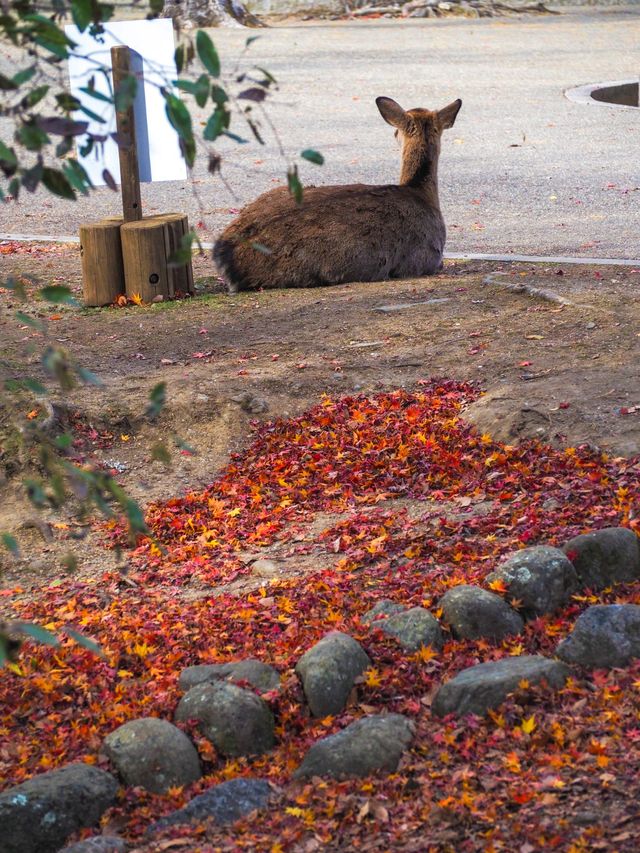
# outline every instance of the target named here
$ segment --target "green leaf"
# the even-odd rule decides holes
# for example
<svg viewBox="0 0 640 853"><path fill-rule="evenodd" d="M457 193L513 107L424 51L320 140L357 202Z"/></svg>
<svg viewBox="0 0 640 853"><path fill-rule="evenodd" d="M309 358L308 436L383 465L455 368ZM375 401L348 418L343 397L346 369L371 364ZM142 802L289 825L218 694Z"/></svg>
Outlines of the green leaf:
<svg viewBox="0 0 640 853"><path fill-rule="evenodd" d="M7 91L16 90L18 87L14 80L0 73L0 90Z"/></svg>
<svg viewBox="0 0 640 853"><path fill-rule="evenodd" d="M253 35L255 36L248 37L245 42L245 49L249 47L251 44L260 38L261 37L257 35Z"/></svg>
<svg viewBox="0 0 640 853"><path fill-rule="evenodd" d="M231 117L229 112L223 107L217 107L208 120L203 133L203 138L208 141L213 141L219 137L229 125Z"/></svg>
<svg viewBox="0 0 640 853"><path fill-rule="evenodd" d="M52 193L68 200L76 200L76 195L67 178L61 171L49 168L43 168L42 181L46 188Z"/></svg>
<svg viewBox="0 0 640 853"><path fill-rule="evenodd" d="M19 548L18 543L15 537L11 534L5 532L0 535L0 539L5 547L15 556L19 556Z"/></svg>
<svg viewBox="0 0 640 853"><path fill-rule="evenodd" d="M14 148L9 149L4 142L0 141L0 162L7 165L12 167L17 165L17 159Z"/></svg>
<svg viewBox="0 0 640 853"><path fill-rule="evenodd" d="M80 192L84 195L88 195L88 190L93 186L89 177L83 166L74 158L69 158L63 165L63 171L71 186Z"/></svg>
<svg viewBox="0 0 640 853"><path fill-rule="evenodd" d="M194 95L197 89L197 85L194 81L183 79L179 79L175 81L176 87L180 90L188 93Z"/></svg>
<svg viewBox="0 0 640 853"><path fill-rule="evenodd" d="M131 531L135 533L143 533L147 532L147 527L144 518L143 512L137 502L130 498L127 498L123 508L129 524Z"/></svg>
<svg viewBox="0 0 640 853"><path fill-rule="evenodd" d="M176 49L174 53L174 60L178 74L182 73L183 70L186 66L187 53L185 45L179 45Z"/></svg>
<svg viewBox="0 0 640 853"><path fill-rule="evenodd" d="M277 84L277 79L269 71L259 66L255 66L257 70L261 72L265 76L266 80L260 84L262 85Z"/></svg>
<svg viewBox="0 0 640 853"><path fill-rule="evenodd" d="M287 181L290 194L291 194L298 205L302 202L303 194L303 187L299 179L297 166L295 165L290 167L287 173Z"/></svg>
<svg viewBox="0 0 640 853"><path fill-rule="evenodd" d="M24 124L17 130L16 135L17 140L28 150L33 151L39 151L42 147L50 142L48 135L43 131L34 123Z"/></svg>
<svg viewBox="0 0 640 853"><path fill-rule="evenodd" d="M80 91L97 100L111 104L113 102L113 98L104 94L93 87L89 86L80 89Z"/></svg>
<svg viewBox="0 0 640 853"><path fill-rule="evenodd" d="M191 117L189 111L179 97L170 93L165 91L164 96L166 104L166 113L171 124L177 132L180 138L181 144L181 149L188 166L192 166L195 160L196 149L193 134Z"/></svg>
<svg viewBox="0 0 640 853"><path fill-rule="evenodd" d="M45 386L37 380L30 377L22 379L22 383L25 388L35 394L42 396L47 396L47 390Z"/></svg>
<svg viewBox="0 0 640 853"><path fill-rule="evenodd" d="M50 87L47 85L43 85L34 89L27 95L26 100L28 107L32 108L37 104L46 96L48 92Z"/></svg>
<svg viewBox="0 0 640 853"><path fill-rule="evenodd" d="M61 644L55 635L46 629L33 623L21 622L14 624L18 632L27 636L35 640L40 643L56 647Z"/></svg>
<svg viewBox="0 0 640 853"><path fill-rule="evenodd" d="M83 32L93 20L93 5L92 0L72 0L71 5L71 13L74 24L75 24L80 32Z"/></svg>
<svg viewBox="0 0 640 853"><path fill-rule="evenodd" d="M198 79L196 83L196 89L194 93L195 99L197 104L200 108L204 107L208 98L210 89L210 83L208 75L203 74Z"/></svg>
<svg viewBox="0 0 640 853"><path fill-rule="evenodd" d="M155 385L150 394L149 400L150 401L145 414L150 418L155 418L160 413L166 402L166 382L163 381Z"/></svg>
<svg viewBox="0 0 640 853"><path fill-rule="evenodd" d="M170 122L181 138L189 138L192 134L192 126L191 117L188 110L180 98L166 91L164 94L166 105L166 112Z"/></svg>
<svg viewBox="0 0 640 853"><path fill-rule="evenodd" d="M39 292L43 299L54 304L77 304L77 301L67 286L59 285L52 285L42 288Z"/></svg>
<svg viewBox="0 0 640 853"><path fill-rule="evenodd" d="M56 101L58 105L63 111L68 112L79 110L82 106L80 100L68 92L63 92L55 96Z"/></svg>
<svg viewBox="0 0 640 853"><path fill-rule="evenodd" d="M33 77L36 71L36 66L32 65L14 75L12 79L17 88L22 85Z"/></svg>
<svg viewBox="0 0 640 853"><path fill-rule="evenodd" d="M234 141L239 144L247 144L249 141L243 138L238 135L227 130L223 130L223 134Z"/></svg>
<svg viewBox="0 0 640 853"><path fill-rule="evenodd" d="M220 62L218 54L211 39L204 30L198 30L196 37L196 48L198 56L206 69L213 77L220 77Z"/></svg>
<svg viewBox="0 0 640 853"><path fill-rule="evenodd" d="M65 157L72 149L74 144L73 137L64 137L56 147L55 151L56 157L61 159Z"/></svg>
<svg viewBox="0 0 640 853"><path fill-rule="evenodd" d="M136 77L132 75L127 75L120 83L115 93L114 100L116 112L126 112L132 105L136 95L138 85Z"/></svg>
<svg viewBox="0 0 640 853"><path fill-rule="evenodd" d="M65 60L68 56L68 47L75 45L55 23L49 18L39 14L28 14L23 17L23 21L35 25L31 28L33 35L33 41L59 58Z"/></svg>
<svg viewBox="0 0 640 853"><path fill-rule="evenodd" d="M21 311L17 311L15 315L16 318L19 322L41 331L45 328L43 323L39 320L28 315Z"/></svg>
<svg viewBox="0 0 640 853"><path fill-rule="evenodd" d="M211 87L211 91L210 95L213 101L219 106L223 106L227 101L228 103L229 98L225 90L221 87L215 84Z"/></svg>
<svg viewBox="0 0 640 853"><path fill-rule="evenodd" d="M12 196L16 201L19 197L20 191L21 186L20 181L16 176L9 182L8 190L8 194Z"/></svg>
<svg viewBox="0 0 640 853"><path fill-rule="evenodd" d="M64 626L61 630L83 647L101 657L104 657L102 650L98 643L72 628L68 626Z"/></svg>
<svg viewBox="0 0 640 853"><path fill-rule="evenodd" d="M301 157L312 163L319 165L323 165L325 161L323 155L319 152L315 150L311 149L306 149L301 152Z"/></svg>

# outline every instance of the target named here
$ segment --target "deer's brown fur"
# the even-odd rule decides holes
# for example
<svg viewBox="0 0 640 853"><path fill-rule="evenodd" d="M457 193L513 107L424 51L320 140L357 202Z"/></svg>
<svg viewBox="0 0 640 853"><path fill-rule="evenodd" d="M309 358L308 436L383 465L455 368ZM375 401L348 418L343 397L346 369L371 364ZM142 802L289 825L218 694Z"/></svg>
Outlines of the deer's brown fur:
<svg viewBox="0 0 640 853"><path fill-rule="evenodd" d="M372 281L434 274L441 266L446 234L445 225L439 206L437 170L442 130L453 126L461 104L460 99L438 111L415 109L404 111L393 99L381 97L376 100L380 113L387 122L395 127L402 144L402 166L399 184L373 186L361 184L305 188L302 203L297 205L286 188L279 188L266 193L247 206L223 233L214 246L214 259L227 281L230 291L264 288L305 287L355 281Z"/></svg>

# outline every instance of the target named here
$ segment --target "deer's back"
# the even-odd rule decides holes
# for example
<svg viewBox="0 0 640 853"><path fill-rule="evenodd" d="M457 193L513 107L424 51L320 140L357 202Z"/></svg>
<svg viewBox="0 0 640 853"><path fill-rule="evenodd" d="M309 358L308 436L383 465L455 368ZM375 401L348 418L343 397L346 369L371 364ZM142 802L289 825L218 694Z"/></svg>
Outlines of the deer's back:
<svg viewBox="0 0 640 853"><path fill-rule="evenodd" d="M237 218L224 232L214 247L214 258L232 285L240 289L309 286L354 281L370 281L432 274L440 267L445 239L444 223L438 207L430 203L421 192L410 187L394 185L349 185L334 187L306 187L301 205L296 204L284 187L270 191L243 209Z"/></svg>

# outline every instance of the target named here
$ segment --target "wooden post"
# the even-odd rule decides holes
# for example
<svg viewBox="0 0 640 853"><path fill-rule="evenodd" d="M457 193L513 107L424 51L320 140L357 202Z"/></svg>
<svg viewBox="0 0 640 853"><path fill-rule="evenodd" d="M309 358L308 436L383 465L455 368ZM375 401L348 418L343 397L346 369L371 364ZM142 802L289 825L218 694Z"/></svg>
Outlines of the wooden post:
<svg viewBox="0 0 640 853"><path fill-rule="evenodd" d="M126 110L116 111L116 120L121 178L121 188L124 222L142 220L142 210L133 102ZM131 76L131 64L130 49L125 45L111 47L112 72L114 91L117 94L124 80ZM137 80L138 85L142 85L141 81Z"/></svg>
<svg viewBox="0 0 640 853"><path fill-rule="evenodd" d="M124 223L121 227L122 250L127 293L128 297L139 296L144 303L151 303L158 297L169 300L179 293L194 293L192 267L190 261L185 265L175 267L167 265L169 258L180 246L182 236L188 231L187 217L182 214L161 214L135 222Z"/></svg>
<svg viewBox="0 0 640 853"><path fill-rule="evenodd" d="M120 228L121 219L81 225L79 230L81 249L84 303L92 307L112 304L118 296L125 293L125 281L122 256Z"/></svg>

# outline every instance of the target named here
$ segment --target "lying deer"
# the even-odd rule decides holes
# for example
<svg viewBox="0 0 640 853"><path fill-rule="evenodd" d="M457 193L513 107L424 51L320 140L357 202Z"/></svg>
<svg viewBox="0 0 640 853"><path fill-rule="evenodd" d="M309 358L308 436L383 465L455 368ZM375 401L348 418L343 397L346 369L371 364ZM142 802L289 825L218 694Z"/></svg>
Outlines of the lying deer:
<svg viewBox="0 0 640 853"><path fill-rule="evenodd" d="M406 112L392 99L380 96L375 102L383 118L394 127L402 143L402 166L399 184L305 187L302 203L297 204L284 186L267 192L243 209L235 221L228 226L214 246L214 259L227 281L230 292L246 289L300 287L429 275L441 269L446 232L439 204L437 171L442 131L453 126L461 105L459 99L440 110L412 109Z"/></svg>

